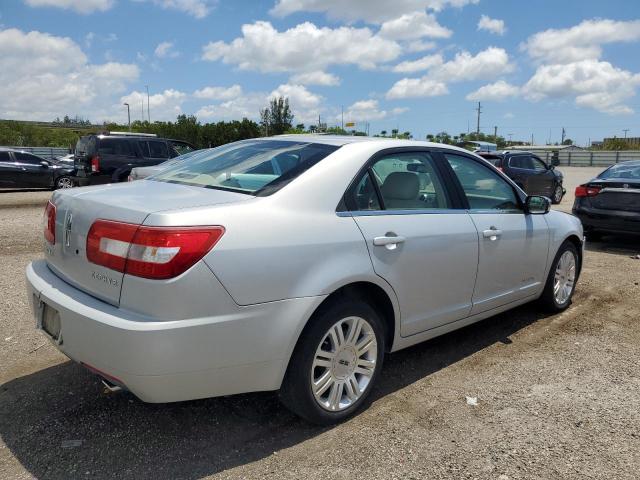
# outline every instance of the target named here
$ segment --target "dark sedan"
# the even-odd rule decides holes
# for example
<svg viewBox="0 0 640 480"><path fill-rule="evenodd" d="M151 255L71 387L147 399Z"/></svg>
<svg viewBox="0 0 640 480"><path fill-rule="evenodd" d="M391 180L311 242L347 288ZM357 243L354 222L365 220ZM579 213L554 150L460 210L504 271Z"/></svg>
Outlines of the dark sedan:
<svg viewBox="0 0 640 480"><path fill-rule="evenodd" d="M582 222L585 233L590 239L596 239L604 233L625 233L640 234L640 161L630 161L614 165L606 169L595 178L576 188L573 212Z"/></svg>
<svg viewBox="0 0 640 480"><path fill-rule="evenodd" d="M528 194L545 196L551 199L554 204L560 203L566 191L563 186L563 174L552 165L548 164L532 153L521 151L505 151L503 152L478 152L478 154L493 164L510 178Z"/></svg>
<svg viewBox="0 0 640 480"><path fill-rule="evenodd" d="M46 188L51 189L70 188L74 186L72 178L75 166L54 161L48 160L24 151L6 149L0 151L0 188Z"/></svg>

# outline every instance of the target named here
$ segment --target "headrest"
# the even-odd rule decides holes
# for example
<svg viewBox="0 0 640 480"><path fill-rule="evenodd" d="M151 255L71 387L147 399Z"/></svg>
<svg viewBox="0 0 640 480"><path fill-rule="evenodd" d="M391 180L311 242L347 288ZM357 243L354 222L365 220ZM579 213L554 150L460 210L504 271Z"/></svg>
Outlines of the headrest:
<svg viewBox="0 0 640 480"><path fill-rule="evenodd" d="M412 172L392 172L386 178L381 187L381 192L384 198L403 200L412 200L418 198L420 184L418 175Z"/></svg>

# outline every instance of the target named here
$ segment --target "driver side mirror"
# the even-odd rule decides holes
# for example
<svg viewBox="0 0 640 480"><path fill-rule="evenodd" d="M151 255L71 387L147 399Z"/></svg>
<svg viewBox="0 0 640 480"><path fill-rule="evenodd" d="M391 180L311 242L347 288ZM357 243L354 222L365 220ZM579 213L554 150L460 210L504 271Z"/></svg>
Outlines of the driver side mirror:
<svg viewBox="0 0 640 480"><path fill-rule="evenodd" d="M551 205L551 201L546 197L533 195L535 196L527 196L525 203L525 214L545 214L549 212Z"/></svg>
<svg viewBox="0 0 640 480"><path fill-rule="evenodd" d="M45 161L41 161L40 164L40 166L44 168L48 168L49 167L49 163Z"/></svg>

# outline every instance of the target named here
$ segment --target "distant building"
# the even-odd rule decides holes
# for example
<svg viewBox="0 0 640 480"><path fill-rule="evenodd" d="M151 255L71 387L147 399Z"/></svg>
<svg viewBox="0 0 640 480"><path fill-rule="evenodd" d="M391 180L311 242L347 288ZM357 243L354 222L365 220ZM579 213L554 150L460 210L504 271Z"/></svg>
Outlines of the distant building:
<svg viewBox="0 0 640 480"><path fill-rule="evenodd" d="M591 147L602 147L604 143L604 141L591 141Z"/></svg>
<svg viewBox="0 0 640 480"><path fill-rule="evenodd" d="M603 142L604 143L606 143L612 141L625 142L628 146L633 147L640 148L640 137L630 137L624 138L615 137L611 138L605 138Z"/></svg>

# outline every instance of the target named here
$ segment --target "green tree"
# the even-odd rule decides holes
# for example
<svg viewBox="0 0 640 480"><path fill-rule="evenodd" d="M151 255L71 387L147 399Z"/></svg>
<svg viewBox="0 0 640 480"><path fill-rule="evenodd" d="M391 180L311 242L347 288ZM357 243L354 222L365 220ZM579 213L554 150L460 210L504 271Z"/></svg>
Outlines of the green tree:
<svg viewBox="0 0 640 480"><path fill-rule="evenodd" d="M288 98L283 96L271 98L269 105L264 109L260 111L261 124L264 130L266 135L277 135L282 134L291 129L294 116L290 109Z"/></svg>

